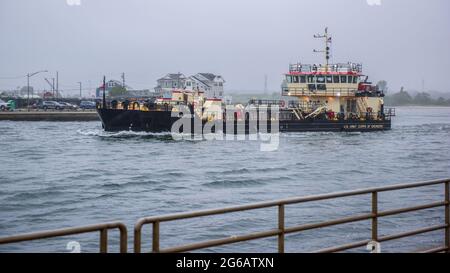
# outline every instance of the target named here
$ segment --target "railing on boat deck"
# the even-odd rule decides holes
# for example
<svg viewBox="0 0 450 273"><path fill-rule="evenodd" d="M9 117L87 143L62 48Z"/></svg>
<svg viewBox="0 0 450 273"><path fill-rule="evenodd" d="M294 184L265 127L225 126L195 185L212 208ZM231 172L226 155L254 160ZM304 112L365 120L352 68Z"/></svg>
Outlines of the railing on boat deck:
<svg viewBox="0 0 450 273"><path fill-rule="evenodd" d="M307 72L305 73L314 72L334 72L349 73L347 72L361 73L362 71L362 64L352 63L342 63L323 65L295 63L296 64L290 64L289 67L289 71L290 73L301 72Z"/></svg>
<svg viewBox="0 0 450 273"><path fill-rule="evenodd" d="M295 88L289 87L291 88L284 87L282 91L282 95L285 96L312 96L310 97L319 96L325 96L334 97L338 96L343 97L355 97L358 91L357 89L351 88L327 88L326 90L322 90L316 89L317 90L312 90L308 88Z"/></svg>
<svg viewBox="0 0 450 273"><path fill-rule="evenodd" d="M385 108L384 111L385 116L389 117L396 116L396 108Z"/></svg>
<svg viewBox="0 0 450 273"><path fill-rule="evenodd" d="M142 251L141 246L141 241L142 227L147 224L152 224L152 252L181 252L197 250L212 247L270 237L278 237L278 253L284 253L285 249L285 235L310 230L356 222L367 220L371 220L371 237L365 240L318 250L315 252L337 252L356 248L364 246L373 241L378 243L444 229L445 231L445 241L444 245L423 252L449 252L450 248L450 228L449 191L450 179L446 179L408 184L404 184L368 189L334 193L296 198L231 207L151 217L146 218L142 218L136 223L134 233L134 250L137 254ZM210 216L236 212L247 211L271 207L277 208L278 212L278 227L274 229L248 234L188 244L166 248L161 248L160 243L160 223L184 219ZM325 200L332 200L347 197L362 195L371 195L371 212L363 214L316 223L287 227L285 224L285 210L288 205L304 203ZM379 236L378 229L378 222L381 217L391 216L411 212L440 207L445 206L445 224L435 225L423 228L386 236ZM383 211L379 211L378 206L378 198L380 193L408 189L430 186L439 184L444 186L443 189L445 196L444 200L437 202L402 208Z"/></svg>
<svg viewBox="0 0 450 273"><path fill-rule="evenodd" d="M137 221L134 228L134 251L139 254L142 250L142 227L147 224L152 224L152 252L181 252L201 249L270 237L278 237L278 252L283 253L285 249L285 235L311 230L367 220L371 220L371 237L364 240L314 251L319 253L330 252L337 252L361 247L373 242L379 243L445 229L444 245L421 251L425 253L442 252L450 253L450 179L445 179L414 183L394 185L390 186L334 193L302 197L250 204L240 206L158 216L142 218ZM165 248L160 248L160 224L164 222L246 211L272 207L277 209L278 215L278 221L277 228L249 234L230 237ZM315 223L311 223L287 227L285 223L285 209L289 205L328 200L334 200L347 197L370 195L371 213L362 214ZM119 221L113 223L105 223L87 226L39 232L0 238L0 245L86 233L100 232L100 252L107 252L107 232L111 229L120 229L120 252L127 253L127 227ZM383 217L424 210L445 206L444 224L440 224L390 235L380 236L378 227L379 219ZM382 211L378 209L378 199L380 193L409 189L426 187L435 185L443 185L444 199L441 201L401 208Z"/></svg>

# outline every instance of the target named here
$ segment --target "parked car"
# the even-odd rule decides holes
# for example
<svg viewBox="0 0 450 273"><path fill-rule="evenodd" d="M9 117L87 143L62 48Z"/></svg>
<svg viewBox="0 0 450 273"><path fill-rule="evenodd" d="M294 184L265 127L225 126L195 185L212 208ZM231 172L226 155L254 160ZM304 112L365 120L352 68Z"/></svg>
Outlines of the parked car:
<svg viewBox="0 0 450 273"><path fill-rule="evenodd" d="M64 105L66 109L73 110L79 109L78 108L78 106L67 102L57 102L60 104Z"/></svg>
<svg viewBox="0 0 450 273"><path fill-rule="evenodd" d="M0 99L0 111L6 111L10 109L9 104L4 101Z"/></svg>
<svg viewBox="0 0 450 273"><path fill-rule="evenodd" d="M81 101L79 108L84 110L89 109L96 109L96 103L91 101Z"/></svg>
<svg viewBox="0 0 450 273"><path fill-rule="evenodd" d="M16 101L14 100L10 100L7 102L9 109L9 110L14 111L16 108Z"/></svg>
<svg viewBox="0 0 450 273"><path fill-rule="evenodd" d="M39 108L42 109L46 110L49 109L60 110L64 110L66 107L63 105L55 101L43 101L39 104Z"/></svg>

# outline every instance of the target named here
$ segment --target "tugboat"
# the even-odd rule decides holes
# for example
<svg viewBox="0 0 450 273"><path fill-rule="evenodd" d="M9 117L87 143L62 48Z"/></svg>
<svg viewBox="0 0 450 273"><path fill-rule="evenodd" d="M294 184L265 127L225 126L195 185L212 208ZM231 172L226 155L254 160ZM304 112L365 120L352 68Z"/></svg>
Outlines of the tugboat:
<svg viewBox="0 0 450 273"><path fill-rule="evenodd" d="M178 89L172 91L172 98L160 98L138 102L122 101L107 101L103 89L103 102L97 104L97 110L105 131L121 131L125 130L155 132L173 132L173 126L183 120L190 120L178 127L177 132L186 133L192 133L200 127L200 133L205 133L204 126L208 127L207 132L226 131L231 129L236 133L244 133L261 132L262 120L268 126L263 126L268 132L272 131L273 126L279 126L279 132L332 131L379 131L391 129L391 117L395 115L395 108L385 108L383 99L384 92L368 81L368 77L362 74L362 65L350 62L333 64L329 64L330 54L331 38L326 27L324 34L313 36L324 40L325 50L315 51L325 53L325 64L306 64L298 63L289 65L289 72L285 74L285 79L282 84L282 96L295 98L295 100L250 100L246 106L240 105L226 105L221 99L205 97L203 92Z"/></svg>

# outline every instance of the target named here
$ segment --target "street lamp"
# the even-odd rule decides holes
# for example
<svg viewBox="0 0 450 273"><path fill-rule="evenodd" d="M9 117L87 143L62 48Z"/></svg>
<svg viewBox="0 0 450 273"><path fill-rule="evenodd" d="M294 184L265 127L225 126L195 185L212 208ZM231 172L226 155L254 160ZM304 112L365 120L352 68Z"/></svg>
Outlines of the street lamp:
<svg viewBox="0 0 450 273"><path fill-rule="evenodd" d="M28 73L27 76L27 111L30 111L29 106L30 106L29 104L30 88L30 77L31 77L39 73L45 72L49 72L46 70L40 70L42 71L38 71L33 73Z"/></svg>

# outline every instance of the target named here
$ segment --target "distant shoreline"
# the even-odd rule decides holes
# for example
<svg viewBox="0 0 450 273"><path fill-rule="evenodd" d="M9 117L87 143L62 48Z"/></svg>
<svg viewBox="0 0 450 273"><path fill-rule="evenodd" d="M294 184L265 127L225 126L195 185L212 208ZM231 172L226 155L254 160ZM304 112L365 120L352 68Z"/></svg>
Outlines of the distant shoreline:
<svg viewBox="0 0 450 273"><path fill-rule="evenodd" d="M100 119L95 111L85 112L49 112L36 112L38 111L28 112L13 111L11 112L0 112L0 121L71 121L99 121Z"/></svg>
<svg viewBox="0 0 450 273"><path fill-rule="evenodd" d="M390 107L415 107L432 108L437 108L435 107L444 108L449 108L450 106L448 105L412 105L414 104L410 105L390 105L386 104L385 106Z"/></svg>

